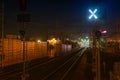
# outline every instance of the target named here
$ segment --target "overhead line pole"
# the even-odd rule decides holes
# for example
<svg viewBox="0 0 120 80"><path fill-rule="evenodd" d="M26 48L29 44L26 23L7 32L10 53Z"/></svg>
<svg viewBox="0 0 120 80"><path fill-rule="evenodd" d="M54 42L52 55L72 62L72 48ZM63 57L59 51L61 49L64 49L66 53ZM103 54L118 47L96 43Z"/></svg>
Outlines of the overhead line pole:
<svg viewBox="0 0 120 80"><path fill-rule="evenodd" d="M2 3L2 49L1 53L2 51L1 56L1 70L3 68L3 64L4 52L4 19L5 21L4 16L4 4L3 0L1 1Z"/></svg>

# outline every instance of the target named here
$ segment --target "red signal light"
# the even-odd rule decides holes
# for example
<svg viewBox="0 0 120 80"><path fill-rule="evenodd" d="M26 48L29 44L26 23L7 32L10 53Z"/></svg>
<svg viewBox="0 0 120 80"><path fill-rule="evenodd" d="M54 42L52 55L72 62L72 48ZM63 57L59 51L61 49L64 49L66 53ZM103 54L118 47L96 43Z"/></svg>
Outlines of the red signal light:
<svg viewBox="0 0 120 80"><path fill-rule="evenodd" d="M107 33L107 30L103 30L103 31L100 32L103 33L105 33L103 34Z"/></svg>
<svg viewBox="0 0 120 80"><path fill-rule="evenodd" d="M24 6L25 3L25 0L21 0L21 2Z"/></svg>
<svg viewBox="0 0 120 80"><path fill-rule="evenodd" d="M20 11L26 11L27 1L28 0L20 0Z"/></svg>

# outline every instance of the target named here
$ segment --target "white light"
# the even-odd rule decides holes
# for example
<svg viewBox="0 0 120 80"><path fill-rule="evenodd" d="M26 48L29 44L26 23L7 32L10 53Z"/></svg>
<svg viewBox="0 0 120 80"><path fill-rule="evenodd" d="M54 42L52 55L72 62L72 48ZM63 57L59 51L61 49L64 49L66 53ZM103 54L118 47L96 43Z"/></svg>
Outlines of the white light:
<svg viewBox="0 0 120 80"><path fill-rule="evenodd" d="M93 12L90 8L89 11L91 14L89 17L89 19L92 19L94 17L95 19L99 18L94 14L98 11L97 10L96 8Z"/></svg>
<svg viewBox="0 0 120 80"><path fill-rule="evenodd" d="M90 41L87 37L86 39L81 39L80 45L82 46L80 47L89 47Z"/></svg>
<svg viewBox="0 0 120 80"><path fill-rule="evenodd" d="M88 36L85 37L88 39Z"/></svg>
<svg viewBox="0 0 120 80"><path fill-rule="evenodd" d="M81 39L82 42L85 40Z"/></svg>

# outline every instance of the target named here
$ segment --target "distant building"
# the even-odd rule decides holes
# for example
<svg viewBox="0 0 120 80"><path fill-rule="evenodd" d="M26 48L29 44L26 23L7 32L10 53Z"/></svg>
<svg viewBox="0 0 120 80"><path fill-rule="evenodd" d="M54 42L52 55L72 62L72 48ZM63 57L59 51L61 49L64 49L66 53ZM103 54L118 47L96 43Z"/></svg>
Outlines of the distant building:
<svg viewBox="0 0 120 80"><path fill-rule="evenodd" d="M115 23L114 27L113 31L114 29L112 39L116 40L120 40L120 21L119 21Z"/></svg>
<svg viewBox="0 0 120 80"><path fill-rule="evenodd" d="M106 38L107 43L106 48L107 52L112 53L120 53L120 21L117 21L117 22L111 25L112 26L110 32L109 30L110 35Z"/></svg>
<svg viewBox="0 0 120 80"><path fill-rule="evenodd" d="M7 34L6 37L8 39L17 39L18 37L18 35L12 34Z"/></svg>
<svg viewBox="0 0 120 80"><path fill-rule="evenodd" d="M110 32L108 33L111 33L109 37L108 36L107 41L111 41L120 42L120 21L118 21L114 24L110 26L112 26Z"/></svg>

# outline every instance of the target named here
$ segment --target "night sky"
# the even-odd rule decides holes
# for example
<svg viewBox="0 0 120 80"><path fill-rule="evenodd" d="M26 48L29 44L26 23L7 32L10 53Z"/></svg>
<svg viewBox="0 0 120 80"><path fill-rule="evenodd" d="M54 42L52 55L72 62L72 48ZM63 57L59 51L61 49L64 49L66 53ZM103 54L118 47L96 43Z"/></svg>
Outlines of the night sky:
<svg viewBox="0 0 120 80"><path fill-rule="evenodd" d="M45 36L48 34L62 33L77 33L81 32L88 31L92 28L89 27L91 27L89 23L91 22L88 20L88 16L90 15L88 11L89 8L94 8L92 7L100 8L102 7L101 12L102 10L104 11L104 15L102 15L102 18L99 18L108 24L115 21L120 18L120 1L118 0L28 0L27 7L27 12L30 13L31 17L31 21L29 23L28 22L26 27L27 35L31 36L35 36L37 37L41 36ZM18 34L19 30L22 29L21 25L18 21L17 23L17 14L21 13L20 12L19 7L19 0L5 0L5 30L6 34L9 33L13 33Z"/></svg>

